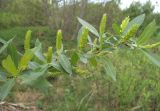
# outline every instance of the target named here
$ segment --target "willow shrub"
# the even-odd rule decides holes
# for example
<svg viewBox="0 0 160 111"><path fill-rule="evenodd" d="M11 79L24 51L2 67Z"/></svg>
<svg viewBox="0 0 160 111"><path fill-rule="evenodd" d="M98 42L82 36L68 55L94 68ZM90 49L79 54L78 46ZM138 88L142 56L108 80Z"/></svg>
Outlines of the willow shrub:
<svg viewBox="0 0 160 111"><path fill-rule="evenodd" d="M3 45L0 50L0 55L7 56L1 61L0 82L0 100L3 101L7 96L16 83L23 85L28 85L39 89L46 92L49 87L53 87L47 79L47 77L56 77L64 74L68 74L68 76L73 76L75 75L84 77L81 73L88 75L82 68L81 70L80 64L87 64L94 69L96 68L103 73L104 73L114 81L116 81L116 71L114 66L109 58L113 51L118 50L122 50L122 48L127 48L131 50L138 50L144 54L151 62L160 67L160 57L152 53L150 49L159 46L160 42L157 42L152 44L148 44L152 36L157 29L156 24L154 20L146 27L138 37L137 33L139 29L145 18L144 14L138 16L132 20L128 17L125 18L120 25L113 23L112 27L114 32L113 34L107 32L106 29L107 16L108 15L104 14L100 22L99 31L92 26L92 25L80 18L78 19L82 26L78 33L77 42L77 47L69 50L64 50L62 41L63 37L61 30L58 30L56 40L56 51L53 51L53 47L49 45L47 52L43 52L41 43L37 38L34 48L30 47L31 31L29 30L26 34L24 44L24 53L20 52L16 48L12 43L13 39L6 41L0 38L0 41ZM71 56L68 56L67 52L69 52Z"/></svg>

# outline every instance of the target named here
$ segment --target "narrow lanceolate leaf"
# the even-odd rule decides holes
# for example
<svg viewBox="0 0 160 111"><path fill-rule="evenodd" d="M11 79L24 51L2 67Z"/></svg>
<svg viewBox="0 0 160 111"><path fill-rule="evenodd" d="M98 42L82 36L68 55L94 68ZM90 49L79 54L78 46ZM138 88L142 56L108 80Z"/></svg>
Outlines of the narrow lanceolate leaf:
<svg viewBox="0 0 160 111"><path fill-rule="evenodd" d="M127 32L125 36L123 36L119 42L120 43L126 42L128 40L135 35L139 27L139 25L135 24L135 26L134 24L128 32Z"/></svg>
<svg viewBox="0 0 160 111"><path fill-rule="evenodd" d="M80 61L85 64L89 63L88 62L88 58L86 54L80 54L79 57L80 57Z"/></svg>
<svg viewBox="0 0 160 111"><path fill-rule="evenodd" d="M138 44L142 44L149 40L155 32L156 30L157 29L155 20L153 20L144 30L140 36L139 37L137 41Z"/></svg>
<svg viewBox="0 0 160 111"><path fill-rule="evenodd" d="M11 44L10 43L7 49L7 52L11 57L16 66L17 67L18 67L19 55L17 50L15 46Z"/></svg>
<svg viewBox="0 0 160 111"><path fill-rule="evenodd" d="M143 22L145 18L145 14L144 14L137 16L137 17L130 21L125 29L124 28L123 35L127 35L126 34L134 24L136 24L140 26Z"/></svg>
<svg viewBox="0 0 160 111"><path fill-rule="evenodd" d="M36 49L37 50L33 51L35 56L41 61L46 62L46 60L42 53L42 46L41 42L37 39L35 45Z"/></svg>
<svg viewBox="0 0 160 111"><path fill-rule="evenodd" d="M5 70L10 74L12 74L15 78L18 74L18 72L16 67L10 55L7 57L7 58L2 61L2 65Z"/></svg>
<svg viewBox="0 0 160 111"><path fill-rule="evenodd" d="M147 49L152 48L159 46L160 46L160 42L157 42L157 43L149 45L140 46L140 48L147 48L145 49L149 48Z"/></svg>
<svg viewBox="0 0 160 111"><path fill-rule="evenodd" d="M24 47L25 51L29 50L30 49L30 45L31 35L32 31L30 30L28 30L25 36Z"/></svg>
<svg viewBox="0 0 160 111"><path fill-rule="evenodd" d="M144 50L141 50L148 59L153 63L159 67L160 67L160 57L159 56L154 54L151 52L147 50L143 49Z"/></svg>
<svg viewBox="0 0 160 111"><path fill-rule="evenodd" d="M7 42L1 38L0 39L0 43L6 44L5 43Z"/></svg>
<svg viewBox="0 0 160 111"><path fill-rule="evenodd" d="M80 44L80 39L82 35L82 33L84 29L83 25L79 30L78 32L77 41L77 45L79 48Z"/></svg>
<svg viewBox="0 0 160 111"><path fill-rule="evenodd" d="M52 55L53 51L52 53L53 48L51 47L48 48L47 58L47 62L50 63L52 62L52 57L53 53Z"/></svg>
<svg viewBox="0 0 160 111"><path fill-rule="evenodd" d="M0 54L4 53L3 52L13 40L13 38L9 40L10 41L5 42L3 46L2 46L0 50Z"/></svg>
<svg viewBox="0 0 160 111"><path fill-rule="evenodd" d="M111 61L107 60L104 61L104 66L103 67L105 71L105 73L109 76L115 81L116 81L116 72L115 68L112 63Z"/></svg>
<svg viewBox="0 0 160 111"><path fill-rule="evenodd" d="M61 50L62 46L62 31L60 30L58 30L56 40L56 50L59 52Z"/></svg>
<svg viewBox="0 0 160 111"><path fill-rule="evenodd" d="M71 75L72 73L72 68L71 64L69 60L65 55L61 54L60 57L59 61L64 70Z"/></svg>
<svg viewBox="0 0 160 111"><path fill-rule="evenodd" d="M20 77L21 81L22 79L22 84L32 85L34 82L35 81L39 78L44 76L46 73L47 75L46 71L47 73L48 65L44 64L46 65L41 66L38 68L32 71L27 71L23 73Z"/></svg>
<svg viewBox="0 0 160 111"><path fill-rule="evenodd" d="M91 48L93 45L93 43L91 38L88 34L88 43L90 46Z"/></svg>
<svg viewBox="0 0 160 111"><path fill-rule="evenodd" d="M99 30L99 31L102 36L105 32L106 26L107 16L108 15L104 14L101 20Z"/></svg>
<svg viewBox="0 0 160 111"><path fill-rule="evenodd" d="M123 32L127 26L129 22L130 18L128 17L126 17L122 22L120 26L121 28L120 32Z"/></svg>
<svg viewBox="0 0 160 111"><path fill-rule="evenodd" d="M79 48L81 49L85 48L86 44L87 46L88 34L88 29L86 28L84 28L82 32L82 34L80 38L80 42L79 40L80 44L79 42Z"/></svg>
<svg viewBox="0 0 160 111"><path fill-rule="evenodd" d="M29 62L28 67L29 69L34 70L38 68L38 66L39 68L41 64L40 64L36 62Z"/></svg>
<svg viewBox="0 0 160 111"><path fill-rule="evenodd" d="M98 32L92 25L80 18L78 18L78 20L82 25L84 27L88 28L89 31L93 33L96 37L100 37L99 33Z"/></svg>
<svg viewBox="0 0 160 111"><path fill-rule="evenodd" d="M0 81L2 82L7 80L7 76L5 72L1 72L0 70Z"/></svg>
<svg viewBox="0 0 160 111"><path fill-rule="evenodd" d="M0 100L3 101L7 96L9 94L15 83L15 79L11 79L7 81L0 87Z"/></svg>
<svg viewBox="0 0 160 111"><path fill-rule="evenodd" d="M18 66L18 70L21 71L25 70L27 68L28 64L31 60L32 59L34 54L33 53L31 50L29 50L26 52L25 53L22 57L20 61Z"/></svg>

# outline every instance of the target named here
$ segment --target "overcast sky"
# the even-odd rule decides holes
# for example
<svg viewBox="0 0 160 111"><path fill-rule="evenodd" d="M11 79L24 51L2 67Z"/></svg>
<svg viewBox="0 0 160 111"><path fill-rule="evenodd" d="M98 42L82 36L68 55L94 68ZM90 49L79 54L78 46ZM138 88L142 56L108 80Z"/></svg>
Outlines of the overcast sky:
<svg viewBox="0 0 160 111"><path fill-rule="evenodd" d="M123 9L128 8L132 2L137 1L142 2L140 3L144 3L148 1L149 0L121 0L120 8L121 7ZM153 6L154 4L155 8L154 12L160 12L160 0L150 0ZM93 1L100 2L105 1L109 1L107 0L90 0Z"/></svg>

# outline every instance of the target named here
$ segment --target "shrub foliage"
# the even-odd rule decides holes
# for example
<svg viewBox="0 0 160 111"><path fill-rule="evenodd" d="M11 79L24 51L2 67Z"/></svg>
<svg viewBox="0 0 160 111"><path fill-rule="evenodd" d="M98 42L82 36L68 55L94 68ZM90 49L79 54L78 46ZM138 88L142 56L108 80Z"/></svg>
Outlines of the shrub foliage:
<svg viewBox="0 0 160 111"><path fill-rule="evenodd" d="M90 24L79 17L78 19L82 26L78 33L77 40L77 47L69 50L65 50L63 46L63 41L62 31L58 30L56 38L56 51L53 51L54 48L50 45L47 52L43 52L41 42L37 39L33 48L30 45L31 33L30 29L26 34L24 44L24 51L23 53L17 50L15 46L12 43L13 39L6 41L0 38L0 41L3 45L0 50L0 55L5 58L1 61L0 82L0 100L3 101L7 96L16 83L24 85L32 86L45 92L48 88L52 86L47 79L49 77L55 77L59 76L63 74L68 74L68 76L73 76L78 75L76 76L86 77L88 71L80 69L81 64L87 64L91 67L96 68L103 70L102 73L104 73L114 81L116 81L116 71L114 66L109 58L109 57L114 51L119 50L123 48L127 48L133 50L138 50L142 52L151 62L160 67L160 57L152 53L149 49L159 46L160 42L150 44L149 41L156 30L156 26L155 21L152 21L141 33L139 37L136 37L139 28L142 24L145 18L144 14L140 15L132 20L128 17L125 18L120 25L113 23L113 34L106 31L107 14L104 14L100 22L99 31Z"/></svg>

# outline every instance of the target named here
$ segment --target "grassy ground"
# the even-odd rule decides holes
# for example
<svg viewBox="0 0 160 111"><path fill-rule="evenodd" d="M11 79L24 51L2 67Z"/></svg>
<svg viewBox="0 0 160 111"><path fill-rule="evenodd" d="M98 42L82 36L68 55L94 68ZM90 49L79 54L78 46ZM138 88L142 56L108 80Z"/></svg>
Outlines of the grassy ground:
<svg viewBox="0 0 160 111"><path fill-rule="evenodd" d="M15 38L13 43L21 50L23 50L23 42L25 37L25 33L29 30L33 31L32 32L31 45L33 46L37 38L38 39L41 41L42 41L43 47L46 48L49 46L55 46L56 34L57 33L56 30L52 31L47 27L41 27L43 26L38 27L38 26L36 27L15 27L8 29L0 30L0 38L3 38L4 40L8 40L14 37ZM75 42L68 40L65 39L63 42L64 42L65 47L67 47L75 45ZM63 38L68 38L66 37L65 37ZM68 43L65 43L66 42Z"/></svg>
<svg viewBox="0 0 160 111"><path fill-rule="evenodd" d="M39 40L43 41L44 44L43 44L46 48L46 45L53 45L53 44L55 41L55 33L56 33L55 31L51 31L48 27L13 27L13 28L2 30L0 30L0 38L3 38L4 40L8 40L14 37L14 43L17 47L18 48L22 49L23 47L23 42L25 37L25 33L29 30L33 31L32 32L32 36L31 43L33 46L36 39L41 39Z"/></svg>
<svg viewBox="0 0 160 111"><path fill-rule="evenodd" d="M129 51L123 50L121 51L115 52L111 58L117 70L117 81L115 82L109 77L107 75L96 72L96 70L90 73L91 76L88 78L83 78L78 76L70 77L65 75L51 81L53 85L53 87L49 89L49 93L45 95L38 92L34 89L32 89L25 87L19 87L17 86L9 99L10 101L26 103L27 102L32 103L38 107L36 108L46 111L160 111L160 83L159 79L160 69L149 62L147 58L146 58L140 53L136 51Z"/></svg>

